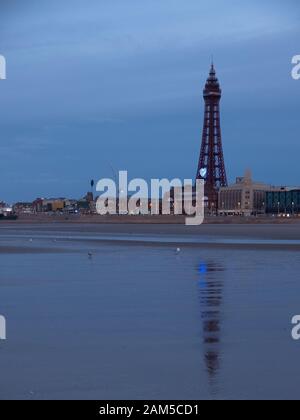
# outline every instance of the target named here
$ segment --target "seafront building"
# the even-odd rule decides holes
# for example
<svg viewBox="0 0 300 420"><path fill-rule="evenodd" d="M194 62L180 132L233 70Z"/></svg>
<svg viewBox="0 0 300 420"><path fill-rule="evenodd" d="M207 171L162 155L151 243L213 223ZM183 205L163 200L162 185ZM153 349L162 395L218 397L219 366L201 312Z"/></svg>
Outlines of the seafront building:
<svg viewBox="0 0 300 420"><path fill-rule="evenodd" d="M13 209L14 213L19 214L32 214L34 211L33 203L31 202L18 202L13 205Z"/></svg>
<svg viewBox="0 0 300 420"><path fill-rule="evenodd" d="M263 214L265 213L266 197L266 192L272 191L272 186L252 180L251 172L248 170L243 177L238 177L235 183L226 187L221 187L219 190L218 205L218 215L234 215L247 216Z"/></svg>
<svg viewBox="0 0 300 420"><path fill-rule="evenodd" d="M237 178L235 183L227 187L223 187L219 189L218 210L219 215L245 216L270 215L288 216L300 214L300 188L282 187L277 187L262 183L257 182L252 180L251 172L247 171L244 177Z"/></svg>
<svg viewBox="0 0 300 420"><path fill-rule="evenodd" d="M19 202L12 207L16 215L24 214L49 213L61 213L74 214L72 213L90 214L96 212L96 208L94 198L92 193L87 193L87 195L81 199L77 200L76 199L58 198L38 198L32 202Z"/></svg>
<svg viewBox="0 0 300 420"><path fill-rule="evenodd" d="M281 188L275 188L270 191L266 192L266 206L265 210L266 214L276 215L293 215L300 214L300 187L296 188L288 187L283 187Z"/></svg>

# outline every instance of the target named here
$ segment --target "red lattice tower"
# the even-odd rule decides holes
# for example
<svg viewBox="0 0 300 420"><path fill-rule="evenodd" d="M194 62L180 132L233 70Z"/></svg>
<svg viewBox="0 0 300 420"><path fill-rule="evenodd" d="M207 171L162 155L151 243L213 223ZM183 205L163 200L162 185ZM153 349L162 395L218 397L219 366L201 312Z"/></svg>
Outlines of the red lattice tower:
<svg viewBox="0 0 300 420"><path fill-rule="evenodd" d="M216 72L213 63L204 90L205 109L203 133L201 150L196 179L203 179L205 182L205 195L207 198L207 207L211 210L217 210L218 202L218 191L220 187L228 186L223 152L221 131L220 118L220 103L222 92L219 82L216 76Z"/></svg>

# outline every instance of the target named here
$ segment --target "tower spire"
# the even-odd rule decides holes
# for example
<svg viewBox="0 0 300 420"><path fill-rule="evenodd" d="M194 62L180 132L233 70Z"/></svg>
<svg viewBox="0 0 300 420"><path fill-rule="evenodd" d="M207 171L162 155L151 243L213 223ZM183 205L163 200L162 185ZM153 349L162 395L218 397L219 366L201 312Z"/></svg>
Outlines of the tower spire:
<svg viewBox="0 0 300 420"><path fill-rule="evenodd" d="M211 211L216 211L218 202L218 190L220 187L227 186L227 179L223 153L221 132L220 117L220 103L222 92L216 73L214 63L212 62L210 71L205 86L203 93L205 104L205 111L201 150L200 155L196 179L203 179L205 182L205 194L207 198L207 205Z"/></svg>

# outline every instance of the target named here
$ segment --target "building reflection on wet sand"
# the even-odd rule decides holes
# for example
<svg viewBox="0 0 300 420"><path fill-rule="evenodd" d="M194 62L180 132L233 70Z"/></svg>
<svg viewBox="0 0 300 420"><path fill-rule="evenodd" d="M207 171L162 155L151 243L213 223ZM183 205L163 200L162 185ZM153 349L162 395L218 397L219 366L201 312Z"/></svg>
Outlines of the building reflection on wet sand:
<svg viewBox="0 0 300 420"><path fill-rule="evenodd" d="M215 388L217 385L217 376L220 369L221 359L221 339L222 315L223 293L224 285L222 272L225 271L223 266L208 261L200 264L198 268L199 278L198 284L199 288L199 297L201 308L202 327L203 335L204 357L205 365L208 373L210 385ZM213 392L217 392L217 388L211 391Z"/></svg>

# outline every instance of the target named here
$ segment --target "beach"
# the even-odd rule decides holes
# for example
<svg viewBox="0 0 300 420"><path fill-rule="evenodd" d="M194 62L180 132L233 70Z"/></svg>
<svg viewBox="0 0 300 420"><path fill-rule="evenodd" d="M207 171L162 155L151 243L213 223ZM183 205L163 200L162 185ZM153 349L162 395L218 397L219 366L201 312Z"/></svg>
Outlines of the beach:
<svg viewBox="0 0 300 420"><path fill-rule="evenodd" d="M300 370L297 364L299 344L291 339L291 318L300 311L298 297L300 293L299 270L300 224L206 225L190 228L183 225L92 224L50 223L16 224L10 223L0 225L0 313L7 319L7 341L0 341L0 399L7 399L191 399L268 399L298 398L297 386Z"/></svg>
<svg viewBox="0 0 300 420"><path fill-rule="evenodd" d="M85 225L87 224L98 225L96 224L105 225L115 224L120 225L185 225L186 220L186 216L182 215L136 215L132 216L128 215L108 215L102 216L95 214L65 214L55 213L51 214L45 213L26 214L22 213L18 215L18 219L12 221L0 219L0 227L9 224L15 225L16 224L28 225L37 224L70 224ZM213 216L205 215L203 224L216 225L275 225L281 224L286 225L300 225L300 217L290 215L290 217L279 217L277 214L268 216L264 215L245 217L247 216Z"/></svg>

